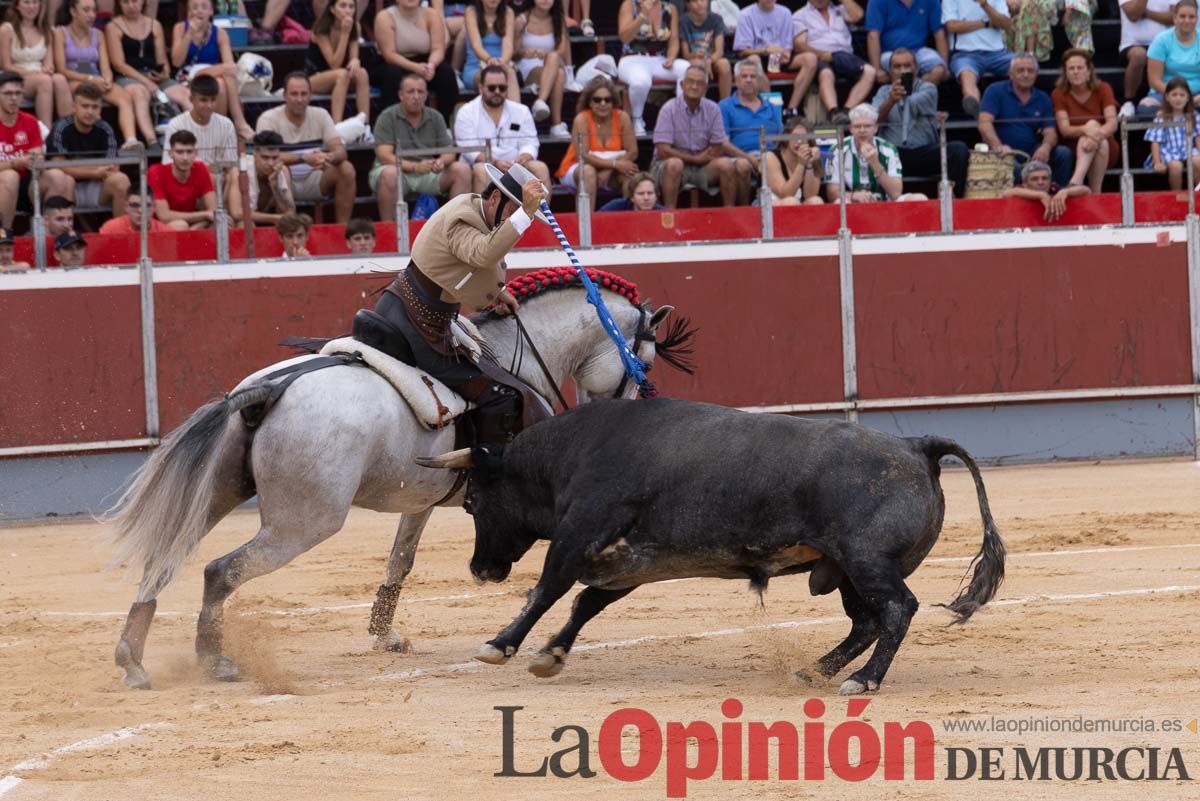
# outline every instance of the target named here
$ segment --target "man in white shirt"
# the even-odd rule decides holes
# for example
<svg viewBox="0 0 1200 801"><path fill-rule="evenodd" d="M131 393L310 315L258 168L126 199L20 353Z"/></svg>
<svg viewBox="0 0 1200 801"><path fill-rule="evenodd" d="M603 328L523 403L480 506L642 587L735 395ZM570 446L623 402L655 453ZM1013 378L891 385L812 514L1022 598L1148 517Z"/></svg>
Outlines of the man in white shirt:
<svg viewBox="0 0 1200 801"><path fill-rule="evenodd" d="M347 157L347 151L329 112L322 108L311 106L311 84L305 72L295 71L284 77L284 104L265 111L258 118L256 128L258 132L273 131L279 134L286 145L304 146L282 150L282 160L289 168L297 200L320 203L333 195L336 223L348 223L352 213L355 196L356 171Z"/></svg>
<svg viewBox="0 0 1200 801"><path fill-rule="evenodd" d="M479 95L459 109L454 126L454 139L459 148L491 143L491 163L506 174L512 163L522 164L549 188L550 174L547 165L537 159L539 147L535 124L529 108L519 103L507 100L508 73L502 66L488 65L478 72ZM484 165L487 161L481 151L462 153L461 159L473 167L473 192L480 193L489 185L490 179Z"/></svg>
<svg viewBox="0 0 1200 801"><path fill-rule="evenodd" d="M1124 79L1124 102L1120 111L1121 116L1132 116L1135 112L1135 101L1141 97L1147 61L1147 47L1159 33L1174 24L1172 14L1173 3L1169 0L1124 0L1120 6L1121 34L1119 50L1126 63Z"/></svg>
<svg viewBox="0 0 1200 801"><path fill-rule="evenodd" d="M980 102L979 78L989 75L1007 77L1013 54L1007 49L1004 36L1012 25L1006 0L942 0L942 16L945 29L950 34L951 70L961 86L963 97L963 111L972 117L978 117Z"/></svg>
<svg viewBox="0 0 1200 801"><path fill-rule="evenodd" d="M793 30L799 51L816 53L818 61L818 88L821 101L827 111L832 112L838 108L835 77L854 83L846 99L846 107L853 107L868 99L875 84L875 70L853 52L851 35L847 23L858 24L865 18L863 7L854 0L848 0L833 6L829 0L810 0L807 4L793 14Z"/></svg>
<svg viewBox="0 0 1200 801"><path fill-rule="evenodd" d="M218 163L225 165L221 176L223 181L222 192L227 210L235 220L240 220L241 205L237 178L238 166L237 136L235 127L231 119L216 112L218 93L217 78L205 75L197 75L189 84L192 108L171 119L164 134L164 140L168 142L175 132L186 129L196 137L196 160L204 164L215 177ZM162 164L172 164L171 147L163 151Z"/></svg>

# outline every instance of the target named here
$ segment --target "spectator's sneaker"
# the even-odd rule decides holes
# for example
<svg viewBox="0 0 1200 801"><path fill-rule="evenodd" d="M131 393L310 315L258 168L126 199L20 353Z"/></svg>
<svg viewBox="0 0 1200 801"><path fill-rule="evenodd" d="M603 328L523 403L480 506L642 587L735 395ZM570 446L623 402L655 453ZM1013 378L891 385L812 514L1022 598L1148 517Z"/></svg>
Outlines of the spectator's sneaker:
<svg viewBox="0 0 1200 801"><path fill-rule="evenodd" d="M521 92L530 94L537 95L540 87L537 82L532 82L525 85L521 87Z"/></svg>
<svg viewBox="0 0 1200 801"><path fill-rule="evenodd" d="M273 31L255 27L251 27L248 33L248 45L269 45L275 43L275 36Z"/></svg>
<svg viewBox="0 0 1200 801"><path fill-rule="evenodd" d="M148 146L146 149L146 157L148 162L155 163L162 159L164 151L162 144L156 141Z"/></svg>
<svg viewBox="0 0 1200 801"><path fill-rule="evenodd" d="M550 108L544 101L539 98L532 105L532 111L535 121L542 121L546 119L550 116Z"/></svg>
<svg viewBox="0 0 1200 801"><path fill-rule="evenodd" d="M570 134L568 127L565 122L561 122L552 126L549 131L549 136L560 138L568 138Z"/></svg>
<svg viewBox="0 0 1200 801"><path fill-rule="evenodd" d="M368 123L362 135L358 140L357 144L369 145L373 145L376 141L370 126Z"/></svg>
<svg viewBox="0 0 1200 801"><path fill-rule="evenodd" d="M845 108L838 107L830 112L830 121L833 125L848 126L850 121L849 115Z"/></svg>
<svg viewBox="0 0 1200 801"><path fill-rule="evenodd" d="M466 87L461 75L456 70L455 75L458 88L460 94L466 93Z"/></svg>
<svg viewBox="0 0 1200 801"><path fill-rule="evenodd" d="M1136 116L1136 108L1132 101L1125 101L1118 112L1118 117L1127 117L1132 118Z"/></svg>
<svg viewBox="0 0 1200 801"><path fill-rule="evenodd" d="M962 107L964 112L973 119L977 119L980 111L980 100L972 96L965 96L963 100Z"/></svg>
<svg viewBox="0 0 1200 801"><path fill-rule="evenodd" d="M785 108L781 110L781 118L785 120L791 117L798 116L801 114L800 110L797 108Z"/></svg>
<svg viewBox="0 0 1200 801"><path fill-rule="evenodd" d="M133 137L126 139L119 149L122 151L134 151L132 152L140 151L143 147L141 141Z"/></svg>
<svg viewBox="0 0 1200 801"><path fill-rule="evenodd" d="M580 21L580 29L583 35L590 38L594 38L596 34L594 25L591 19L586 19L586 18Z"/></svg>
<svg viewBox="0 0 1200 801"><path fill-rule="evenodd" d="M577 93L582 92L583 87L576 78L573 66L568 65L564 68L566 79L563 86L563 91Z"/></svg>
<svg viewBox="0 0 1200 801"><path fill-rule="evenodd" d="M636 137L642 137L647 135L647 131L645 123L642 118L634 118L633 123L634 131Z"/></svg>

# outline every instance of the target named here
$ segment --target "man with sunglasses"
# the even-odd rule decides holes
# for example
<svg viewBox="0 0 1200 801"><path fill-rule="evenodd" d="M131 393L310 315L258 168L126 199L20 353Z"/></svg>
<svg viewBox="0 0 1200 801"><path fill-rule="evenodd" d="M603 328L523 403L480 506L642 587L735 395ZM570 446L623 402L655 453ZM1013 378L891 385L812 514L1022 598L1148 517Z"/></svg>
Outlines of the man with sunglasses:
<svg viewBox="0 0 1200 801"><path fill-rule="evenodd" d="M530 110L522 104L507 99L508 72L500 65L487 65L476 75L480 95L459 109L454 126L454 140L461 147L490 143L490 163L505 174L513 163L522 165L548 186L550 182L550 173L546 163L537 160L539 145L535 124ZM485 166L488 161L480 151L462 153L460 158L473 168L473 192L481 192L490 182Z"/></svg>

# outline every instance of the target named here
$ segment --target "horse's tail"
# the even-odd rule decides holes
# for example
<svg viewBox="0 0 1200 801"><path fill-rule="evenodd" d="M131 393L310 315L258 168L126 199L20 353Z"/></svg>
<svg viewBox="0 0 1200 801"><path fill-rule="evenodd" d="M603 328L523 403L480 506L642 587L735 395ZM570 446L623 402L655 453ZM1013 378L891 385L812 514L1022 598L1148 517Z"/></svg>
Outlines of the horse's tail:
<svg viewBox="0 0 1200 801"><path fill-rule="evenodd" d="M982 477L974 460L962 447L952 440L936 437L924 437L917 441L919 447L935 465L942 456L953 455L964 463L973 477L984 528L984 534L981 548L972 561L967 571L974 569L969 583L952 602L943 606L955 614L954 623L962 623L969 619L973 613L992 599L1004 579L1006 548L991 513Z"/></svg>
<svg viewBox="0 0 1200 801"><path fill-rule="evenodd" d="M215 523L211 508L219 480L220 446L229 434L230 417L244 408L264 402L271 389L270 385L255 385L233 395L210 403L197 410L177 429L171 433L135 473L129 486L103 519L115 525L119 561L141 562L145 567L137 600L145 601L155 597L169 583L177 569Z"/></svg>

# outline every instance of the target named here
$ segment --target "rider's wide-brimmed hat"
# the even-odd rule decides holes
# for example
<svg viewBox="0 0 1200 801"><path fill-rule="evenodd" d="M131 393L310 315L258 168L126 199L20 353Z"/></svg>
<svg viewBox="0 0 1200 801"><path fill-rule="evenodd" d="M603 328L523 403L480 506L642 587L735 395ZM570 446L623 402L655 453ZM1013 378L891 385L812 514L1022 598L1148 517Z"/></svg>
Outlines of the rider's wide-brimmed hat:
<svg viewBox="0 0 1200 801"><path fill-rule="evenodd" d="M491 181L510 200L519 206L523 205L522 194L522 188L525 183L537 177L521 164L513 163L506 174L493 164L487 163L485 167ZM533 215L538 219L548 224L548 221L540 210Z"/></svg>

